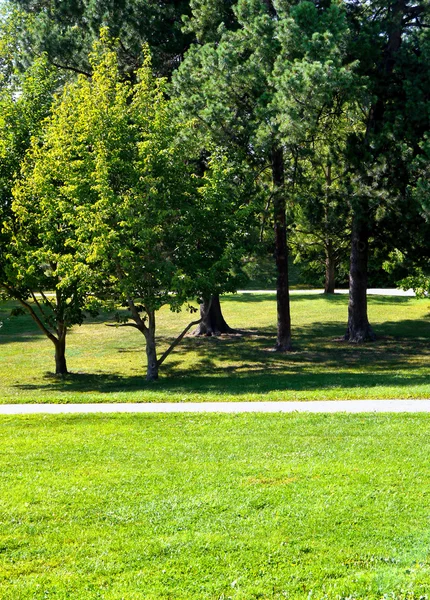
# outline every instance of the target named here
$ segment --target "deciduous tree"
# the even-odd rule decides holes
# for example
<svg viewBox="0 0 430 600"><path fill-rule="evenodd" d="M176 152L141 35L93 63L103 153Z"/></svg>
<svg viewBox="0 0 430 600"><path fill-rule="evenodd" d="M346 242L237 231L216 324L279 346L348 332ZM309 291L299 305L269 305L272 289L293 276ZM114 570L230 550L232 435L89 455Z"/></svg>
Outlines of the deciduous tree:
<svg viewBox="0 0 430 600"><path fill-rule="evenodd" d="M126 308L126 316L118 315L118 326L133 326L146 337L147 379L157 379L159 366L193 323L189 325L161 357L156 356L156 311L165 304L177 312L190 298L224 291L231 288L231 265L236 251L231 242L231 210L240 211L240 197L234 190L238 175L222 154L214 152L207 172L201 178L194 173L193 154L187 155L187 136L181 135L188 124L176 122L165 94L165 80L153 78L148 50L143 66L138 72L136 85L123 81L117 65L116 49L103 32L102 41L96 44L90 59L93 72L91 80L83 76L67 86L46 127L44 143L36 152L32 167L17 193L17 203L24 206L29 198L57 213L52 220L45 219L46 231L42 237L42 244L52 238L54 242L65 235L62 252L69 248L61 260L69 277L79 276L85 283L85 292L95 294L101 302L121 304Z"/></svg>

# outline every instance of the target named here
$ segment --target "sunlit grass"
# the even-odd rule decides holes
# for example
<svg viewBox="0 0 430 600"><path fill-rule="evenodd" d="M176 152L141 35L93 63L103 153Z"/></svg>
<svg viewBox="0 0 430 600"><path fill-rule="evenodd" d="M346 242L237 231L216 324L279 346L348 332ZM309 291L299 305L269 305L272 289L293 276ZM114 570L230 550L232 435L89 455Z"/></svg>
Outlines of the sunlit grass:
<svg viewBox="0 0 430 600"><path fill-rule="evenodd" d="M145 357L143 336L134 329L105 327L106 316L91 320L70 332L67 351L68 367L72 373L64 381L53 376L53 346L37 329L28 317L8 318L8 306L3 305L0 317L5 323L0 333L0 397L2 402L204 401L235 400L300 400L374 398L430 398L430 300L369 296L369 315L378 337L377 343L358 346L342 342L347 316L347 296L326 297L302 294L292 296L293 352L281 355L272 351L275 343L276 304L274 296L269 294L243 295L224 297L222 305L228 324L238 329L238 334L219 338L186 338L162 366L160 381L150 384L145 381ZM186 313L176 314L162 309L158 321L159 351L163 350L193 316Z"/></svg>
<svg viewBox="0 0 430 600"><path fill-rule="evenodd" d="M428 600L430 573L430 464L430 417L426 415L160 415L0 417L0 597L4 600L162 600L347 599L388 600Z"/></svg>

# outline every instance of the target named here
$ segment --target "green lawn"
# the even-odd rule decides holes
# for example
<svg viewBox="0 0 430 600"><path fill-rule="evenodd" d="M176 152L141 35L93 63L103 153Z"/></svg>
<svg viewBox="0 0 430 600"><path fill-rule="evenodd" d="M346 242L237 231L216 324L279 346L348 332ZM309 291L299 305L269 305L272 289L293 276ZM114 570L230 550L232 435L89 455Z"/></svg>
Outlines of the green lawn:
<svg viewBox="0 0 430 600"><path fill-rule="evenodd" d="M117 600L158 599L186 600L319 599L428 599L430 573L430 415L249 415L153 415L29 416L0 418L0 597L4 600Z"/></svg>
<svg viewBox="0 0 430 600"><path fill-rule="evenodd" d="M339 295L330 298L301 294L292 296L292 315L294 335L294 352L284 355L272 352L275 341L276 305L274 294L243 294L222 299L224 312L230 325L241 330L241 334L219 338L186 338L163 365L160 381L150 384L145 381L145 359L143 335L130 328L110 328L105 326L101 317L71 331L68 342L68 366L73 373L63 381L52 376L54 365L52 344L40 334L28 317L8 318L10 305L1 304L0 317L4 324L0 331L0 402L10 402L196 401L245 400L304 400L370 398L430 398L430 301L411 298L371 296L369 300L369 315L378 337L377 343L361 346L351 345L341 341L347 318L347 296ZM187 313L175 314L163 309L157 321L161 352L191 318Z"/></svg>

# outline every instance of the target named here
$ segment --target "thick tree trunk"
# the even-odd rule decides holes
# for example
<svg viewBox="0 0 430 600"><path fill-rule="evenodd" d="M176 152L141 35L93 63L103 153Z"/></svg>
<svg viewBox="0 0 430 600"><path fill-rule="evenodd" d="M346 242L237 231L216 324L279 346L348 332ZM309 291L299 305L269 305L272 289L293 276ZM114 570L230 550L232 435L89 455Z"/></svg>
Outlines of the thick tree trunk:
<svg viewBox="0 0 430 600"><path fill-rule="evenodd" d="M326 267L325 272L325 277L324 294L334 294L335 290L335 261L333 249L333 244L331 240L327 240L325 247L325 251L326 257L325 263Z"/></svg>
<svg viewBox="0 0 430 600"><path fill-rule="evenodd" d="M201 321L196 329L192 334L196 336L207 336L218 335L236 332L226 322L222 313L219 295L215 293L212 298L203 302L200 306Z"/></svg>
<svg viewBox="0 0 430 600"><path fill-rule="evenodd" d="M375 335L368 321L367 308L367 277L368 255L368 233L367 214L356 214L353 217L351 248L350 265L349 288L348 325L345 339L351 342L358 343L375 340Z"/></svg>
<svg viewBox="0 0 430 600"><path fill-rule="evenodd" d="M55 373L57 375L64 375L68 374L67 366L66 361L65 355L66 345L66 332L62 336L54 342L55 348L55 364L56 368Z"/></svg>
<svg viewBox="0 0 430 600"><path fill-rule="evenodd" d="M144 331L146 342L147 368L147 372L146 379L149 381L154 381L158 379L158 365L156 349L155 332L155 311L148 311L148 325Z"/></svg>
<svg viewBox="0 0 430 600"><path fill-rule="evenodd" d="M367 202L364 202L358 210L356 208L353 218L350 273L350 283L348 317L348 325L345 339L354 342L374 341L375 335L369 323L367 313L367 279L369 214ZM383 87L382 94L375 102L370 111L365 140L366 149L372 148L371 138L381 132L383 127L387 99L386 92L397 58L397 54L400 48L404 31L403 20L409 9L405 0L397 0L390 5L391 19L388 42L384 50L379 67Z"/></svg>
<svg viewBox="0 0 430 600"><path fill-rule="evenodd" d="M274 197L274 222L275 244L275 259L277 271L277 343L275 349L282 352L291 350L291 325L288 272L288 253L286 227L286 206L284 190L284 172L283 153L281 148L275 148L272 153L272 177L275 190Z"/></svg>

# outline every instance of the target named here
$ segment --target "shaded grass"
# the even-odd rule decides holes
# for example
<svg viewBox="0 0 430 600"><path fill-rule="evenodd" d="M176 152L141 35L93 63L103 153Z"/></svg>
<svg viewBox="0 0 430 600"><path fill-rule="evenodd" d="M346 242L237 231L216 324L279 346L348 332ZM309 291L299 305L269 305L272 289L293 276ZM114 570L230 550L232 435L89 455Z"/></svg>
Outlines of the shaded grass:
<svg viewBox="0 0 430 600"><path fill-rule="evenodd" d="M6 305L2 306L4 325L0 332L0 397L2 402L69 402L138 401L299 400L371 398L430 398L430 301L398 297L369 296L369 311L378 339L376 343L359 346L341 342L347 315L347 298L341 294L329 297L298 294L292 296L292 313L294 336L294 351L285 355L272 351L275 342L276 302L273 294L244 294L223 298L223 310L230 325L239 328L239 334L214 338L186 338L163 365L161 379L151 385L144 380L145 358L143 336L134 330L104 327L105 315L71 331L68 343L67 358L72 374L64 380L53 377L53 348L27 317L7 318ZM191 317L185 313L178 315L162 309L158 323L159 351L163 350Z"/></svg>
<svg viewBox="0 0 430 600"><path fill-rule="evenodd" d="M430 416L424 415L113 415L0 417L0 597L5 600L74 599L185 599L249 600L256 599L427 599L430 570L430 464Z"/></svg>

